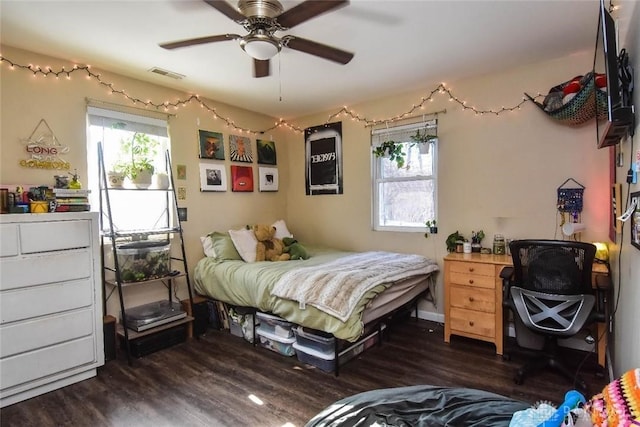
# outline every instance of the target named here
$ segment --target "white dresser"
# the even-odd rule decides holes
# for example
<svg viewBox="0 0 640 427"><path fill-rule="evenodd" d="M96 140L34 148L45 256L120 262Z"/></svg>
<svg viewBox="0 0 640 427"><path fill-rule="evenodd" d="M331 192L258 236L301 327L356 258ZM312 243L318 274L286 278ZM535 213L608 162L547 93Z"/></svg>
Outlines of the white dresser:
<svg viewBox="0 0 640 427"><path fill-rule="evenodd" d="M73 383L95 376L97 367L104 364L102 297L98 214L94 212L75 213L25 214L0 214L0 408Z"/></svg>

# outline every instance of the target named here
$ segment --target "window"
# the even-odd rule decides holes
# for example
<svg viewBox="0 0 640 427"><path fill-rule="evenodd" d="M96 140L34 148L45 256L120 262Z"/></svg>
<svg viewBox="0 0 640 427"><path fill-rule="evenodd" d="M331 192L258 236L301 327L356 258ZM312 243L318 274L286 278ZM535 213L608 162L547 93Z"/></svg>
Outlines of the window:
<svg viewBox="0 0 640 427"><path fill-rule="evenodd" d="M98 145L102 142L105 171L109 172L117 162L128 160L132 142L145 143L144 149L154 167L155 173L168 171L165 157L170 145L168 135L168 128L166 120L88 106L88 158L89 184L92 206L98 207L100 203ZM171 220L168 193L163 191L109 191L112 221L116 230L146 230L169 226Z"/></svg>
<svg viewBox="0 0 640 427"><path fill-rule="evenodd" d="M437 161L436 142L416 143L410 138L419 130L422 134L437 135L437 119L422 123L375 130L372 131L372 146L376 147L387 141L394 141L402 144L402 150L405 154L405 165L401 168L387 157L378 157L372 154L373 158L373 218L375 230L394 231L424 231L426 220L436 220L437 211L436 207L437 177L436 169Z"/></svg>

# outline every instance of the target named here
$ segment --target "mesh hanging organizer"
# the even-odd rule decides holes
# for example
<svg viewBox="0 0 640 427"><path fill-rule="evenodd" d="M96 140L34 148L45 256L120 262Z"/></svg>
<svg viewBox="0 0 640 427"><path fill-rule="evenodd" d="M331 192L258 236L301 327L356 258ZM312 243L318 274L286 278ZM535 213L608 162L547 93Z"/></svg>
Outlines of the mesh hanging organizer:
<svg viewBox="0 0 640 427"><path fill-rule="evenodd" d="M596 88L594 75L591 71L583 77L581 88L572 99L560 107L552 110L547 110L544 105L538 102L526 92L525 95L546 114L551 118L563 124L570 125L581 125L595 118L597 113L599 119L606 118L607 114L608 104L607 96L606 92ZM549 92L549 94L556 92L562 93L564 88L574 79L553 87Z"/></svg>

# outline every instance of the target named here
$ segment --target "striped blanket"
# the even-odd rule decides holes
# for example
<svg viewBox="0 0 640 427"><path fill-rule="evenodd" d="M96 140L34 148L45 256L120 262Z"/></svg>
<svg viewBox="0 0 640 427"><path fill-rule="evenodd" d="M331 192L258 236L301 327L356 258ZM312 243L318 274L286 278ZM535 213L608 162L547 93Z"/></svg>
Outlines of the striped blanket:
<svg viewBox="0 0 640 427"><path fill-rule="evenodd" d="M272 295L292 300L299 302L301 310L309 304L339 319L344 322L348 319L360 300L371 290L379 285L390 286L396 281L418 275L429 274L439 269L436 262L421 256L377 251L375 252L364 252L351 255L317 266L304 267L287 272L278 281L272 290Z"/></svg>

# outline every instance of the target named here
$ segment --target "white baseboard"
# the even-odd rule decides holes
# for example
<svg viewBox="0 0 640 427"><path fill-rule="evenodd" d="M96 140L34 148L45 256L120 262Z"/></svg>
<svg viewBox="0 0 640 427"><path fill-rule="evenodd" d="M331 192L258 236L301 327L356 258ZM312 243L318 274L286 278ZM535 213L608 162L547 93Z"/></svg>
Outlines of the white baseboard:
<svg viewBox="0 0 640 427"><path fill-rule="evenodd" d="M425 310L418 310L418 318L420 319L427 320L435 322L444 324L444 314Z"/></svg>

